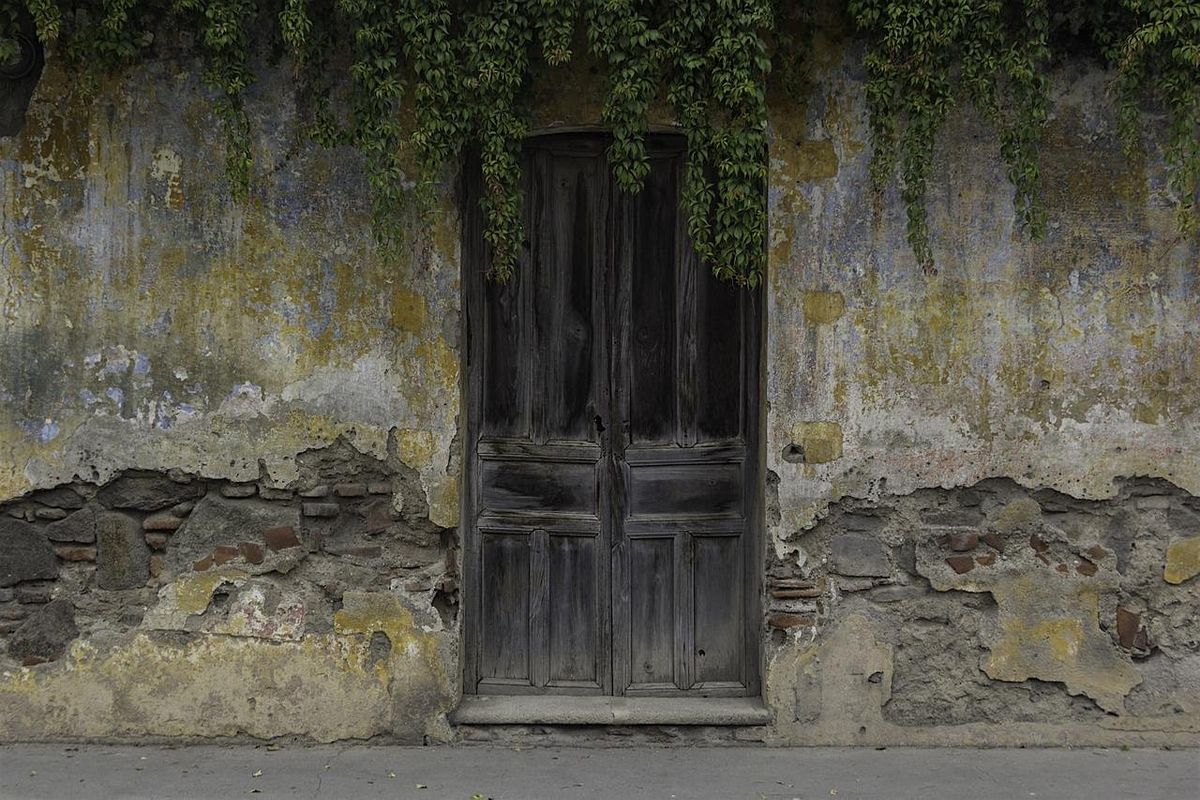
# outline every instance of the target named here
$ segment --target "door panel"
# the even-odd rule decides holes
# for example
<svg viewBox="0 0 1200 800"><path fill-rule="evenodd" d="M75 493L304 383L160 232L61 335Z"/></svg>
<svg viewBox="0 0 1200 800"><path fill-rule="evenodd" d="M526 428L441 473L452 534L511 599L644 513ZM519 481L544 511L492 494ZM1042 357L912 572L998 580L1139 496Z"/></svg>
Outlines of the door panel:
<svg viewBox="0 0 1200 800"><path fill-rule="evenodd" d="M525 224L529 242L516 274L504 285L487 280L481 216L471 194L482 190L473 172L464 213L464 257L473 271L466 277L468 434L465 559L465 690L470 693L602 693L655 695L732 695L757 693L758 601L756 526L760 472L757 458L758 294L720 283L696 260L679 207L683 162L682 137L649 137L650 174L641 193L629 196L614 189L603 137L564 134L531 140L524 155Z"/></svg>

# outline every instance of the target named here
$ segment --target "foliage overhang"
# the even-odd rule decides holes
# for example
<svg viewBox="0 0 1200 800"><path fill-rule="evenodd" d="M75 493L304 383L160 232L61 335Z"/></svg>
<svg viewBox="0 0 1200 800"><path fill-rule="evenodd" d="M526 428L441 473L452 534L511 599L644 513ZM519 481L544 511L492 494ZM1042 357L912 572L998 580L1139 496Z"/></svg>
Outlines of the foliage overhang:
<svg viewBox="0 0 1200 800"><path fill-rule="evenodd" d="M697 250L720 278L754 287L761 279L766 248L766 80L773 64L803 62L814 5L780 0L0 0L0 65L20 59L21 29L31 21L39 40L89 77L120 70L153 53L155 24L192 31L224 131L227 172L233 194L242 199L252 190L256 173L243 94L253 80L250 56L267 31L290 52L302 107L309 109L308 136L325 147L350 142L364 154L372 193L375 231L383 245L396 241L400 205L412 191L400 155L409 146L421 165L416 194L429 198L440 175L468 149L478 152L483 175L482 202L495 279L511 276L522 246L519 146L528 126L522 103L534 71L571 61L573 47L583 44L605 68L608 88L602 115L612 134L610 154L617 183L624 191L637 191L649 169L644 142L650 105L665 96L689 145L682 201ZM866 89L874 151L872 175L879 186L898 180L907 212L908 238L923 269L934 270L925 200L937 133L955 106L970 103L996 130L1019 218L1031 236L1041 236L1046 215L1039 201L1039 142L1047 114L1047 75L1057 47L1089 50L1112 69L1121 131L1127 149L1141 147L1143 100L1162 104L1168 119L1164 149L1182 231L1197 233L1200 179L1200 0L845 0L844 10L865 41ZM348 77L337 71L349 51Z"/></svg>

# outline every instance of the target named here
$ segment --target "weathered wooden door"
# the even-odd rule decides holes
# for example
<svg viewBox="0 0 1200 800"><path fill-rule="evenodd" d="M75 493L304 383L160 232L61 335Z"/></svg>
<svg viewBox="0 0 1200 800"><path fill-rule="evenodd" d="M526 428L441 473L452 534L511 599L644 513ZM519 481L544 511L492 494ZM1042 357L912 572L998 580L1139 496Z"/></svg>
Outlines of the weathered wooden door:
<svg viewBox="0 0 1200 800"><path fill-rule="evenodd" d="M678 208L684 155L679 136L651 137L651 173L642 192L629 196L614 188L603 135L568 134L531 138L525 150L525 221L528 243L517 274L504 285L486 280L487 262L473 190L468 190L465 207L468 419L465 688L468 693L675 694L757 695L758 431L757 407L759 316L757 293L719 283L696 261Z"/></svg>

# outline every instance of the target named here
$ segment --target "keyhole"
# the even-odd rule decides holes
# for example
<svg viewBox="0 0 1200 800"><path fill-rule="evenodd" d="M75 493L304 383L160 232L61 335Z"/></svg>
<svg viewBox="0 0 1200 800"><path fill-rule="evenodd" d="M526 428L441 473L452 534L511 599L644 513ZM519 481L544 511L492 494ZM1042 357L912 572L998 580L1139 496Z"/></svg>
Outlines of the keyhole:
<svg viewBox="0 0 1200 800"><path fill-rule="evenodd" d="M599 433L603 433L606 429L603 423L603 421L600 415L596 415L594 419L595 424L596 428Z"/></svg>
<svg viewBox="0 0 1200 800"><path fill-rule="evenodd" d="M702 649L701 648L698 652L698 654L700 657L704 657L705 655L705 651Z"/></svg>

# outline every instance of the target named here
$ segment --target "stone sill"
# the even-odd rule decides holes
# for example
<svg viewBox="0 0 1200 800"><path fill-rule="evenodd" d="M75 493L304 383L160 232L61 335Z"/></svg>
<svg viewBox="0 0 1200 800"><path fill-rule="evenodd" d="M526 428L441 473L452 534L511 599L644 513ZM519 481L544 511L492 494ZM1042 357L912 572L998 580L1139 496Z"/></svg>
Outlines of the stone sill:
<svg viewBox="0 0 1200 800"><path fill-rule="evenodd" d="M719 726L758 726L771 724L772 714L759 697L715 698L673 698L582 696L477 695L464 697L459 706L450 716L451 722L460 725L688 725Z"/></svg>

